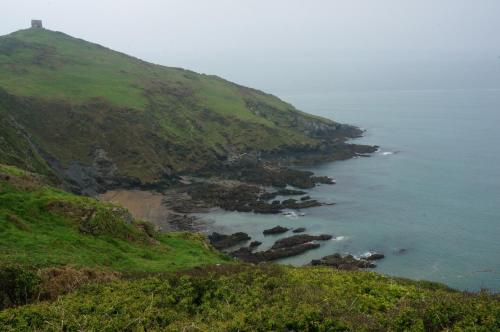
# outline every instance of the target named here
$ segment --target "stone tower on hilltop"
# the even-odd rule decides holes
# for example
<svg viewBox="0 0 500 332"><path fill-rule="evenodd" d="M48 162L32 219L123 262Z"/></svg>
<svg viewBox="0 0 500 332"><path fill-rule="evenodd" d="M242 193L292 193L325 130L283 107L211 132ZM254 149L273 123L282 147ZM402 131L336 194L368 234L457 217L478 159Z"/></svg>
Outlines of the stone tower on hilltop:
<svg viewBox="0 0 500 332"><path fill-rule="evenodd" d="M37 28L42 29L43 27L42 20L31 20L31 27L33 28Z"/></svg>

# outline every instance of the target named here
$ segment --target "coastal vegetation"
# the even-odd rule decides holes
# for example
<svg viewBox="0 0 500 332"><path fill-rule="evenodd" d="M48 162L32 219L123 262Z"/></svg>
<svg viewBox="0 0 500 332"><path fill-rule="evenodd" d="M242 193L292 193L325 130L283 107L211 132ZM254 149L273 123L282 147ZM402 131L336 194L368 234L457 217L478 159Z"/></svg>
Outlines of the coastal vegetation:
<svg viewBox="0 0 500 332"><path fill-rule="evenodd" d="M456 291L439 284L389 277L362 271L345 271L324 267L289 267L272 264L247 265L216 252L201 236L194 233L158 233L147 223L133 219L124 208L85 197L73 195L48 185L46 177L3 164L0 168L0 253L0 327L2 331L60 330L71 331L89 330L254 331L386 331L439 331L444 330L469 331L491 331L500 329L500 297L483 292L477 294Z"/></svg>

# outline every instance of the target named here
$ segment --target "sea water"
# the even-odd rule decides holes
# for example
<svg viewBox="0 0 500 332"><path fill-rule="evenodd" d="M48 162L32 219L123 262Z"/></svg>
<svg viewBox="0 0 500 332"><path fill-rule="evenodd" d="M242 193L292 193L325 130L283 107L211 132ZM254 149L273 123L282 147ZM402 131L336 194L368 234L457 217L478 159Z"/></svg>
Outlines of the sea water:
<svg viewBox="0 0 500 332"><path fill-rule="evenodd" d="M500 90L446 90L284 94L278 95L304 111L367 129L364 136L355 143L380 145L380 150L368 158L360 157L349 160L322 164L304 168L336 179L336 185L321 185L308 191L313 199L336 204L298 211L285 215L263 215L219 211L203 216L214 221L212 228L227 233L239 231L247 232L252 238L263 242L260 251L269 248L276 239L293 234L289 233L263 237L262 230L278 225L289 227L305 227L308 234L333 234L334 239L322 243L321 247L301 255L278 261L284 264L303 265L313 260L336 252L360 256L368 252L382 252L387 257L377 262L376 271L390 275L441 282L458 289L476 290L487 288L496 292L500 292Z"/></svg>

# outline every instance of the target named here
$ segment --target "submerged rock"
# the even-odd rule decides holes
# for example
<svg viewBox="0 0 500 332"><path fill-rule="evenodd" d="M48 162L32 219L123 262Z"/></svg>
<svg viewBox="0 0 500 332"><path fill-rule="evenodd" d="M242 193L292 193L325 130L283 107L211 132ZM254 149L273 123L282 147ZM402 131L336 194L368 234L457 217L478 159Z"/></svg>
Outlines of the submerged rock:
<svg viewBox="0 0 500 332"><path fill-rule="evenodd" d="M408 253L408 250L404 248L401 248L397 250L394 253L397 255L404 255Z"/></svg>
<svg viewBox="0 0 500 332"><path fill-rule="evenodd" d="M222 234L215 232L208 236L210 243L217 249L225 249L233 246L241 242L250 240L251 238L246 233L240 232L234 233L229 235Z"/></svg>
<svg viewBox="0 0 500 332"><path fill-rule="evenodd" d="M306 228L302 227L300 227L295 229L294 228L293 233L301 233L306 231Z"/></svg>
<svg viewBox="0 0 500 332"><path fill-rule="evenodd" d="M290 229L277 225L279 226L272 227L274 228L264 230L263 233L264 235L279 234L287 232Z"/></svg>

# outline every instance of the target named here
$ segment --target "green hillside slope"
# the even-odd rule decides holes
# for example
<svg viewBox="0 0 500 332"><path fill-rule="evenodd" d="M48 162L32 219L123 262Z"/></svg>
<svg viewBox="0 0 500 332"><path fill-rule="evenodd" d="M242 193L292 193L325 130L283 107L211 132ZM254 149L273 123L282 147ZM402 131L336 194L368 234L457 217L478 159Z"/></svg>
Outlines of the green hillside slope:
<svg viewBox="0 0 500 332"><path fill-rule="evenodd" d="M326 142L343 142L346 138L360 135L358 129L297 111L294 107L271 95L235 84L214 76L201 75L191 71L154 65L98 45L45 29L28 29L0 37L0 132L0 162L11 163L44 173L51 172L81 188L92 184L96 187L126 182L137 183L151 183L168 178L172 173L191 172L244 152L255 151L269 153L288 150L314 150Z"/></svg>
<svg viewBox="0 0 500 332"><path fill-rule="evenodd" d="M70 265L76 267L92 267L124 272L143 271L149 272L174 270L183 267L222 262L226 259L209 247L201 236L189 233L157 233L149 223L133 219L128 211L114 205L100 202L92 198L73 195L47 185L43 177L13 167L0 165L0 264L16 264L39 268Z"/></svg>

